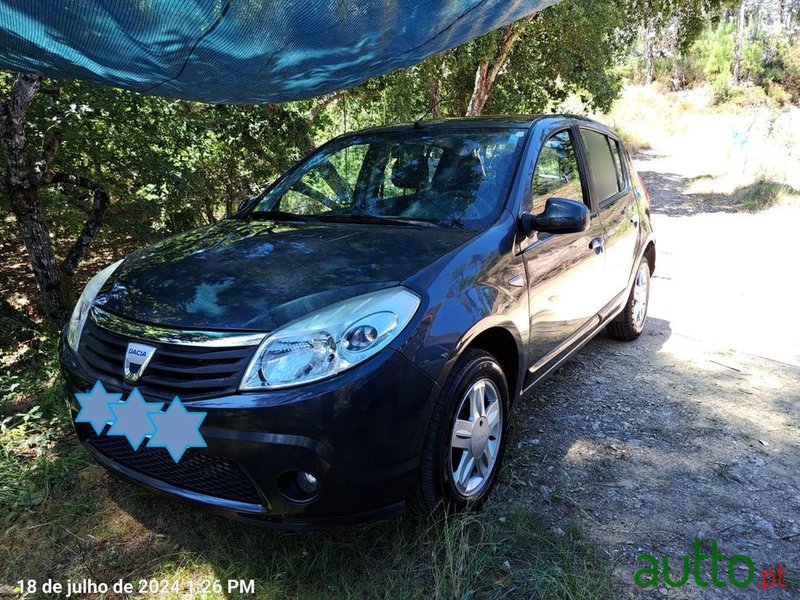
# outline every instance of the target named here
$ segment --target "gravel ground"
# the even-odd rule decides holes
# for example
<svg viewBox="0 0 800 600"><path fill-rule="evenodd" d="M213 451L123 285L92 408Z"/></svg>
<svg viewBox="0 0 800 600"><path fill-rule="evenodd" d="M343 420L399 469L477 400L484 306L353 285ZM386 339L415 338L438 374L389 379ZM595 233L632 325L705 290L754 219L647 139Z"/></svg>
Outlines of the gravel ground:
<svg viewBox="0 0 800 600"><path fill-rule="evenodd" d="M682 165L668 157L650 155L636 164L651 191L658 255L647 328L639 340L626 344L598 336L521 405L501 494L543 505L559 529L577 521L613 561L616 597L665 596L677 598L800 597L800 320L796 315L798 293L797 270L787 262L800 225L800 210L779 207L757 214L731 213L683 193L689 179L679 175ZM722 555L748 555L754 564L754 581L746 588L698 585L692 574L685 586L673 588L664 585L662 556L670 556L671 579L680 579L683 555L692 554L695 540L700 540L703 554L710 555L713 541ZM649 553L660 561L661 584L642 593L634 584L634 573L648 565L636 556ZM758 589L764 570L775 570L782 563L784 588ZM741 560L733 566L737 581L746 580L749 568ZM700 569L702 581L711 581L711 560L704 560ZM718 579L728 582L727 561L722 561Z"/></svg>

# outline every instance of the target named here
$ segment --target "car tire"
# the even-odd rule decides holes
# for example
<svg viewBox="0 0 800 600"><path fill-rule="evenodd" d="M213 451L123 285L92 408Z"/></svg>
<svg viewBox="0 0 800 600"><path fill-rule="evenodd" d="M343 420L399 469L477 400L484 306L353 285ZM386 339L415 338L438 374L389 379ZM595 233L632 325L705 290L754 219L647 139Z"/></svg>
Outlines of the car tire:
<svg viewBox="0 0 800 600"><path fill-rule="evenodd" d="M409 509L418 514L427 514L440 510L452 513L480 507L494 487L502 460L507 434L509 395L506 378L500 365L490 353L476 349L467 349L455 364L440 393L433 411L421 458L418 484L409 501Z"/></svg>
<svg viewBox="0 0 800 600"><path fill-rule="evenodd" d="M618 316L607 325L606 331L610 338L622 341L633 341L640 336L646 324L647 318L647 310L649 305L650 277L651 273L649 263L646 258L642 258L640 263L629 295L623 310Z"/></svg>

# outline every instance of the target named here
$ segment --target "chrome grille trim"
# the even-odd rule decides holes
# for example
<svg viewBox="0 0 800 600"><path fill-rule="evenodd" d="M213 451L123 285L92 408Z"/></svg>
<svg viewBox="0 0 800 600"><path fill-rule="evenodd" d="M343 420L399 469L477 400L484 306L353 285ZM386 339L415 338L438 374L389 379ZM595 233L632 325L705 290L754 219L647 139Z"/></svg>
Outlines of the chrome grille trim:
<svg viewBox="0 0 800 600"><path fill-rule="evenodd" d="M185 330L168 328L162 326L140 323L117 316L93 305L88 316L98 326L111 332L137 339L176 345L180 345L215 348L255 346L261 343L268 333L251 333Z"/></svg>

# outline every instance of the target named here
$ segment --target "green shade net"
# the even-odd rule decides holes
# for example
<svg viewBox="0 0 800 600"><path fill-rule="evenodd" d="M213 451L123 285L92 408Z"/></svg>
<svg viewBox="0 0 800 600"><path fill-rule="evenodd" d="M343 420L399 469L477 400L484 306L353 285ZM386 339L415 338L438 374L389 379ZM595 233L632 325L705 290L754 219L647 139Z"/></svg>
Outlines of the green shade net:
<svg viewBox="0 0 800 600"><path fill-rule="evenodd" d="M356 85L370 77L408 66L546 7L558 0L333 0L329 1L201 0L0 0L0 68L60 78L77 78L151 94L219 103L281 102L309 97Z"/></svg>

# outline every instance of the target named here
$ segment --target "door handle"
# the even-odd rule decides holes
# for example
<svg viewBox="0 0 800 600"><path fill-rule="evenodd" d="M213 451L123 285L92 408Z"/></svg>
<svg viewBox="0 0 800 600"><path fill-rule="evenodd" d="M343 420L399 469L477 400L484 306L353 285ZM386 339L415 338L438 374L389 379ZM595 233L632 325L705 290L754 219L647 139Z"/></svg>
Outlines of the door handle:
<svg viewBox="0 0 800 600"><path fill-rule="evenodd" d="M603 252L603 240L601 237L593 238L589 244L589 248L599 255Z"/></svg>
<svg viewBox="0 0 800 600"><path fill-rule="evenodd" d="M638 227L639 225L639 218L638 214L634 214L631 218L630 220L634 227Z"/></svg>

